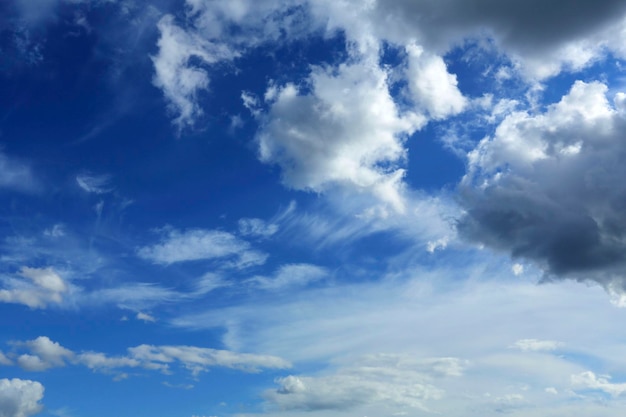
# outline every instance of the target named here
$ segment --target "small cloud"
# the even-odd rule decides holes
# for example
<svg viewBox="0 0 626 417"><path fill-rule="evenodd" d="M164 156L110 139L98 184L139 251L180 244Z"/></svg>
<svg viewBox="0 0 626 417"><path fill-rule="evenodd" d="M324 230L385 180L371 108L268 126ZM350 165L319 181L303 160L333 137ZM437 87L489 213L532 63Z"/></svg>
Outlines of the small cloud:
<svg viewBox="0 0 626 417"><path fill-rule="evenodd" d="M61 237L65 236L66 232L65 231L65 226L62 224L56 224L49 228L44 230L43 234L47 237Z"/></svg>
<svg viewBox="0 0 626 417"><path fill-rule="evenodd" d="M562 346L562 343L546 340L548 341L533 339L523 339L515 342L510 348L515 348L524 351L531 351L535 352L540 351L553 351L557 349Z"/></svg>
<svg viewBox="0 0 626 417"><path fill-rule="evenodd" d="M519 275L523 274L524 270L524 266L522 264L516 263L511 268L515 276L519 276Z"/></svg>
<svg viewBox="0 0 626 417"><path fill-rule="evenodd" d="M101 175L79 174L76 178L77 184L85 191L89 193L102 194L108 193L114 190L109 184L111 179L111 175Z"/></svg>
<svg viewBox="0 0 626 417"><path fill-rule="evenodd" d="M136 319L139 320L146 322L156 322L156 318L146 313L140 312L138 312L136 316Z"/></svg>
<svg viewBox="0 0 626 417"><path fill-rule="evenodd" d="M266 290L280 290L291 287L300 286L305 286L313 282L326 278L329 272L324 268L315 265L307 264L288 264L280 267L273 276L256 276L247 281L259 288Z"/></svg>
<svg viewBox="0 0 626 417"><path fill-rule="evenodd" d="M240 234L244 236L266 237L265 238L272 236L278 231L278 225L270 223L268 223L261 219L255 218L243 218L238 221L239 230Z"/></svg>

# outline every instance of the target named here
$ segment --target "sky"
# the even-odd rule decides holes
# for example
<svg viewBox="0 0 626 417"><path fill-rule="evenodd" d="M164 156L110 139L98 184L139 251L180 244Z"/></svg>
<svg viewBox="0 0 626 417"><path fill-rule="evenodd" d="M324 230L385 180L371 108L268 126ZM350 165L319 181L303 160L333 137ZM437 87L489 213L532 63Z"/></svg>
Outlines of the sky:
<svg viewBox="0 0 626 417"><path fill-rule="evenodd" d="M175 417L492 417L600 417L626 413L626 182L626 1L613 0L8 0L0 2L0 417L93 417L128 416Z"/></svg>

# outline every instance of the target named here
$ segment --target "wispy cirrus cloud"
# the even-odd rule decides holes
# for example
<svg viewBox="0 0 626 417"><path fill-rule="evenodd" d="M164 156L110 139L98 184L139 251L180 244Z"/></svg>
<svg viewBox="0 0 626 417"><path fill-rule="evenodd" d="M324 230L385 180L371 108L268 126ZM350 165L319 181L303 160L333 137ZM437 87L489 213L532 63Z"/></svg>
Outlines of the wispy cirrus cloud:
<svg viewBox="0 0 626 417"><path fill-rule="evenodd" d="M80 188L89 193L101 194L105 194L114 190L110 184L111 176L109 175L96 175L85 173L76 176L76 181Z"/></svg>

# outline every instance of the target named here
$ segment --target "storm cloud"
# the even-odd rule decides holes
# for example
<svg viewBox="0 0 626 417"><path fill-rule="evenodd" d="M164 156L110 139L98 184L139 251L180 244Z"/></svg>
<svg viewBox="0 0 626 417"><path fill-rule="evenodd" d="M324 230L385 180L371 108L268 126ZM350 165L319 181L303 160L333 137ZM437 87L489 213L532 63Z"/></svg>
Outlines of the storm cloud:
<svg viewBox="0 0 626 417"><path fill-rule="evenodd" d="M569 277L581 280L593 280L612 290L626 290L626 167L622 162L626 156L624 134L626 123L625 94L617 93L611 102L605 85L599 82L589 83L578 81L562 99L542 113L513 112L502 121L492 137L485 138L468 156L468 173L460 185L460 201L467 211L458 224L459 234L473 241L508 252L515 258L524 258L539 264L546 272L548 277Z"/></svg>

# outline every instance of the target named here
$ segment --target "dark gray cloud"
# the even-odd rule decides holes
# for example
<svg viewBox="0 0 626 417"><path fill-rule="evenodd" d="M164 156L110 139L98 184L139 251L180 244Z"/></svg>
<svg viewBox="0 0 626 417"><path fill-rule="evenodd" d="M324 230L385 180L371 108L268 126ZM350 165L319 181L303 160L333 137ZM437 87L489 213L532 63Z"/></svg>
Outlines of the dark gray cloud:
<svg viewBox="0 0 626 417"><path fill-rule="evenodd" d="M473 30L488 29L493 30L502 42L524 50L533 51L550 47L557 43L567 41L587 35L610 24L618 22L626 12L626 3L622 0L556 0L552 1L538 0L423 0L419 1L407 0L378 1L379 16L387 18L394 16L405 24L407 29L411 27L418 28L426 39L441 40Z"/></svg>
<svg viewBox="0 0 626 417"><path fill-rule="evenodd" d="M467 212L458 222L459 234L471 240L538 263L551 276L596 281L613 290L626 290L626 167L623 163L626 157L624 94L618 94L613 104L606 99L607 88L602 84L576 82L568 95L544 113L530 114L524 112L512 113L498 126L494 135L483 140L469 155L469 171L460 188L460 200Z"/></svg>

